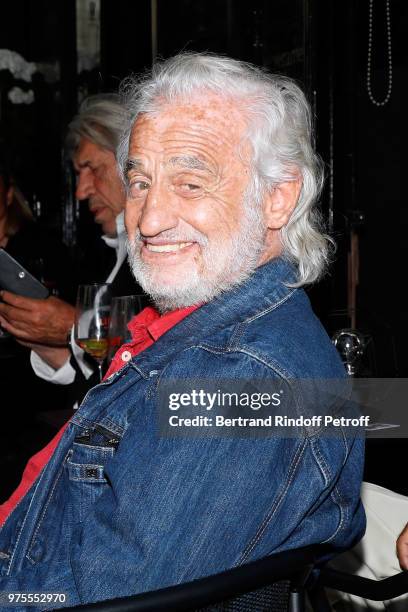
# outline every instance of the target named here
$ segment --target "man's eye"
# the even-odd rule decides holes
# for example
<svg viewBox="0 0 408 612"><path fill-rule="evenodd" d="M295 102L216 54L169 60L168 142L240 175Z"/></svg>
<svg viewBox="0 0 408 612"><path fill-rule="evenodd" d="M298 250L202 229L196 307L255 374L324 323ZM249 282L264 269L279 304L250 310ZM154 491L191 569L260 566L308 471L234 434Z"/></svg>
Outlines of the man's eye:
<svg viewBox="0 0 408 612"><path fill-rule="evenodd" d="M137 181L136 184L135 183L137 189L141 191L149 188L149 184L145 181Z"/></svg>
<svg viewBox="0 0 408 612"><path fill-rule="evenodd" d="M185 191L189 192L193 192L201 189L201 186L194 184L189 183L185 183L181 185L181 188Z"/></svg>
<svg viewBox="0 0 408 612"><path fill-rule="evenodd" d="M176 185L178 193L183 197L188 198L194 198L201 197L203 193L203 186L195 183L181 182Z"/></svg>
<svg viewBox="0 0 408 612"><path fill-rule="evenodd" d="M149 189L150 185L145 181L135 181L129 184L129 192L133 194L142 192L148 189Z"/></svg>

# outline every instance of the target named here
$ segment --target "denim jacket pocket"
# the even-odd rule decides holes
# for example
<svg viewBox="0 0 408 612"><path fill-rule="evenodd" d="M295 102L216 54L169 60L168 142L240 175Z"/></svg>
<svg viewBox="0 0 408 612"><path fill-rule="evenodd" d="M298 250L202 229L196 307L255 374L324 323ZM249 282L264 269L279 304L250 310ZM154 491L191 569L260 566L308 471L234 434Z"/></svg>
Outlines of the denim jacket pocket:
<svg viewBox="0 0 408 612"><path fill-rule="evenodd" d="M39 520L35 527L28 551L27 557L33 564L42 561L46 561L49 555L63 556L65 547L68 543L65 533L57 533L55 526L56 517L64 515L64 520L57 521L59 524L70 525L81 523L90 511L92 506L109 484L104 474L104 466L113 456L120 440L116 435L98 426L94 425L76 436L55 479ZM56 540L51 542L50 533L56 534ZM69 496L65 494L69 489Z"/></svg>
<svg viewBox="0 0 408 612"><path fill-rule="evenodd" d="M112 458L119 443L119 438L106 431L101 432L100 427L92 430L87 430L75 438L72 449L72 453L69 458L66 465L68 478L68 485L70 489L70 514L74 523L82 522L86 517L92 506L109 484L105 476L104 469L106 462Z"/></svg>

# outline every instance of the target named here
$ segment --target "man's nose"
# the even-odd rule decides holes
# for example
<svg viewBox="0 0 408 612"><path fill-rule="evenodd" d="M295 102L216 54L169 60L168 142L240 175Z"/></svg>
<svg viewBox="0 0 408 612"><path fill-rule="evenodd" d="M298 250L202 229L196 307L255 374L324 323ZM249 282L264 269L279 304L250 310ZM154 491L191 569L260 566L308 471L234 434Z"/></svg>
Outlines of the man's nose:
<svg viewBox="0 0 408 612"><path fill-rule="evenodd" d="M163 186L159 185L150 187L146 198L143 205L139 219L138 226L140 233L144 236L155 236L166 230L172 229L177 226L179 221L178 214L177 198L170 190Z"/></svg>
<svg viewBox="0 0 408 612"><path fill-rule="evenodd" d="M87 199L95 193L94 182L91 172L89 172L87 168L83 171L81 171L77 177L76 192L76 198L79 200L83 200Z"/></svg>

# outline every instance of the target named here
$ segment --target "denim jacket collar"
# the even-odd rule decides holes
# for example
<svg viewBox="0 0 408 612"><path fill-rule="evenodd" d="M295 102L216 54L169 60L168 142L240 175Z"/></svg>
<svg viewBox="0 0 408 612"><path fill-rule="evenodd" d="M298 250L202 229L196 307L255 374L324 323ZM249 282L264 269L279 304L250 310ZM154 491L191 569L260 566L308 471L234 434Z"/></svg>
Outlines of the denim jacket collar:
<svg viewBox="0 0 408 612"><path fill-rule="evenodd" d="M297 272L295 266L282 257L278 257L257 268L254 272L246 281L229 291L221 294L192 313L161 337L160 341L138 355L128 365L135 368L144 378L148 378L150 371L155 368L160 369L161 365L165 363L170 353L190 345L196 340L203 341L203 329L207 338L222 328L237 325L249 319L255 318L265 311L271 310L290 297L296 289L286 286L297 281Z"/></svg>

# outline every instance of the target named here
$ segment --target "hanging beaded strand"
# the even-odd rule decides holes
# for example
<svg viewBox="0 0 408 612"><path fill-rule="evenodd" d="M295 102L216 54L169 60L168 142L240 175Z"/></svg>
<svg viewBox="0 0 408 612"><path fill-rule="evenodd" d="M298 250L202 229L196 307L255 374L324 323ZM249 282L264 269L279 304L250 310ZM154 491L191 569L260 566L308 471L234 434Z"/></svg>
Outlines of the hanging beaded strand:
<svg viewBox="0 0 408 612"><path fill-rule="evenodd" d="M385 106L388 102L390 100L392 88L392 51L390 7L389 0L386 0L386 22L387 36L388 58L388 86L387 93L383 101L376 100L372 92L371 83L371 77L373 37L373 0L369 0L369 23L368 46L367 71L367 88L368 96L373 105L378 107Z"/></svg>

